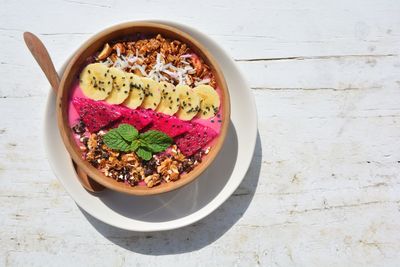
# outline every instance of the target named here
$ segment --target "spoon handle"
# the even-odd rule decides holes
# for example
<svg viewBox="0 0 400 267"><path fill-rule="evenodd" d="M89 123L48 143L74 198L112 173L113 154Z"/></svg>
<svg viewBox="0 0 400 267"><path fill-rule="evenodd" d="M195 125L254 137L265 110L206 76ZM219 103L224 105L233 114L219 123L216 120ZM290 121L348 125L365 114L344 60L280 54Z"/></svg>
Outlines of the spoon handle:
<svg viewBox="0 0 400 267"><path fill-rule="evenodd" d="M26 44L28 48L46 76L56 94L59 87L60 80L53 63L47 50L44 45L38 37L33 34L29 32L24 32L23 36Z"/></svg>
<svg viewBox="0 0 400 267"><path fill-rule="evenodd" d="M56 94L59 87L60 81L58 74L55 69L54 65L46 48L39 38L33 34L29 32L24 32L23 36L26 44L31 53L39 65L46 76L53 89ZM76 172L83 187L87 190L94 193L99 192L106 188L92 179L78 166L72 160Z"/></svg>

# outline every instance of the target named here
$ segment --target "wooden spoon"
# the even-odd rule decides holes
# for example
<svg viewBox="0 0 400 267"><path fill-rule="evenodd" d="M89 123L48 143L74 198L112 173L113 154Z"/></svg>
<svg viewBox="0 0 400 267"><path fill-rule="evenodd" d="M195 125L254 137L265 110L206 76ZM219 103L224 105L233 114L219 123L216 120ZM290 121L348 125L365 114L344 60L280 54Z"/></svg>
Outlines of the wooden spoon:
<svg viewBox="0 0 400 267"><path fill-rule="evenodd" d="M46 76L48 80L56 94L59 87L60 79L48 52L44 45L38 37L33 34L29 32L24 32L23 36L26 44L31 53L39 65ZM74 161L73 164L76 172L83 187L90 192L94 193L99 192L105 189L105 187L98 183L87 175Z"/></svg>

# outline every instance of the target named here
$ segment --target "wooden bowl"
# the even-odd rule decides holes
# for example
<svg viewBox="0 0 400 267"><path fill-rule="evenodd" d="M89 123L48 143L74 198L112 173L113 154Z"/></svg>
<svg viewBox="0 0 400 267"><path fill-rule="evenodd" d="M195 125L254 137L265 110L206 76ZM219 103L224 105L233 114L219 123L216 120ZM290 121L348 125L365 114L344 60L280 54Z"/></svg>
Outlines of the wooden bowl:
<svg viewBox="0 0 400 267"><path fill-rule="evenodd" d="M57 99L57 112L58 124L62 139L69 153L75 162L91 177L99 183L112 190L133 195L152 195L167 192L181 187L195 180L213 161L221 149L227 134L230 117L230 102L228 90L223 74L217 63L211 54L203 45L186 33L176 28L159 23L143 22L128 22L111 27L95 35L82 45L73 56L65 69L58 92ZM88 57L93 56L96 52L100 51L105 43L120 39L136 33L155 34L159 33L168 38L180 40L185 43L210 66L216 78L217 83L222 92L221 104L223 109L221 131L209 153L203 157L202 162L194 168L191 172L181 175L180 179L174 182L164 183L152 188L141 186L131 187L106 176L82 158L82 152L76 144L68 122L68 103L72 86L79 75L81 69ZM218 179L218 177L209 177L213 179Z"/></svg>

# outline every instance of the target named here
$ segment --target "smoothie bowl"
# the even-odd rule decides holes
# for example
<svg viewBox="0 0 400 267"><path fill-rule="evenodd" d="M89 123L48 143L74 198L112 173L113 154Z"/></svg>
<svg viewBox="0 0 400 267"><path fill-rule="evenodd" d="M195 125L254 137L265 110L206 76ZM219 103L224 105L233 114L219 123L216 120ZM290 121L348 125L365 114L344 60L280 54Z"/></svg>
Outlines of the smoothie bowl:
<svg viewBox="0 0 400 267"><path fill-rule="evenodd" d="M78 50L66 67L57 96L57 113L59 129L64 143L73 160L91 177L99 183L112 190L135 195L151 195L174 190L192 181L202 173L216 157L222 146L228 129L230 112L229 92L222 73L212 56L202 45L185 33L175 28L161 24L145 22L132 22L118 25L101 32L90 39Z"/></svg>

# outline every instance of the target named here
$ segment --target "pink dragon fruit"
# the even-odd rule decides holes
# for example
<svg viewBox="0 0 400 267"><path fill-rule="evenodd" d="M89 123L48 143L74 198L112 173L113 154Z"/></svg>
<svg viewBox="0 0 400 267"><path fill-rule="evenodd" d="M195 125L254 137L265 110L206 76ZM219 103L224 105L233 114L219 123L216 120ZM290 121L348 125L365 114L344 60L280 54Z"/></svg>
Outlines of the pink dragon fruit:
<svg viewBox="0 0 400 267"><path fill-rule="evenodd" d="M133 126L139 131L146 127L148 125L153 121L151 114L149 114L147 110L139 109L132 110L132 109L121 106L118 106L118 111L122 114L120 123L124 123L129 124Z"/></svg>
<svg viewBox="0 0 400 267"><path fill-rule="evenodd" d="M208 127L204 126L200 124L194 123L192 128L186 133L180 137L176 138L176 144L181 151L185 156L190 156L194 154L206 145L217 136L217 133L212 129Z"/></svg>
<svg viewBox="0 0 400 267"><path fill-rule="evenodd" d="M90 132L96 132L103 128L107 126L121 117L121 113L114 107L109 105L102 102L98 102L90 99L84 98L75 97L73 100L73 104L80 117Z"/></svg>
<svg viewBox="0 0 400 267"><path fill-rule="evenodd" d="M153 112L152 116L153 118L153 124L152 124L150 129L153 130L157 130L163 132L172 138L180 135L186 132L190 129L192 128L191 123L181 120L173 116L166 115L161 113L157 113ZM150 113L151 115L151 111L147 111Z"/></svg>

